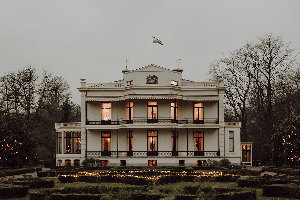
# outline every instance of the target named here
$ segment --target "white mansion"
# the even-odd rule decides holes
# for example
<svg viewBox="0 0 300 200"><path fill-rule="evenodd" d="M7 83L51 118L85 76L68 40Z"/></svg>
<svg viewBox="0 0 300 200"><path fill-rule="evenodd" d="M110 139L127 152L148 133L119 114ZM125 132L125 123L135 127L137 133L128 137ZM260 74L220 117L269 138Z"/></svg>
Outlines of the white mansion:
<svg viewBox="0 0 300 200"><path fill-rule="evenodd" d="M110 83L87 83L82 78L80 87L81 97L81 122L73 123L56 123L57 139L57 147L56 162L58 166L79 165L86 158L93 158L102 161L102 166L131 166L135 165L142 166L177 166L200 165L209 160L220 160L224 158L228 159L233 163L241 164L240 122L224 122L224 114L223 99L225 87L223 82L195 82L182 79L182 69L169 70L152 64L135 70L123 69L123 80Z"/></svg>

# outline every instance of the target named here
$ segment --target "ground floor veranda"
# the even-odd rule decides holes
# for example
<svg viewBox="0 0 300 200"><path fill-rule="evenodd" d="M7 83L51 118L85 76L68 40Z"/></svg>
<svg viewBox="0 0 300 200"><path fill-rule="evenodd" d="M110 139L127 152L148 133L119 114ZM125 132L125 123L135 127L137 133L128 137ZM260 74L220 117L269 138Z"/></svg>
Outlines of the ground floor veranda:
<svg viewBox="0 0 300 200"><path fill-rule="evenodd" d="M212 129L199 128L179 129L152 129L141 128L137 129L119 129L115 130L111 129L83 129L80 138L80 143L76 137L72 140L75 144L68 143L67 132L62 132L60 141L58 143L60 153L56 155L56 161L57 165L80 165L85 158L93 158L100 161L101 165L106 166L190 166L201 165L209 160L220 160L224 158L228 159L233 163L240 164L240 141L239 132L234 134L233 138L229 138L229 132L235 132L227 130L228 133L223 129L216 128Z"/></svg>

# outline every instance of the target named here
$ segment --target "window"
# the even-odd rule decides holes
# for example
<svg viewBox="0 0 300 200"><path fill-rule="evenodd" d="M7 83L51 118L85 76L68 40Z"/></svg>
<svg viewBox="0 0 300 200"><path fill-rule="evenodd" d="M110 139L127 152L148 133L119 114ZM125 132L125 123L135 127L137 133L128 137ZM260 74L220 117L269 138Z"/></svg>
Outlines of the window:
<svg viewBox="0 0 300 200"><path fill-rule="evenodd" d="M150 123L157 123L158 121L158 112L157 101L148 101L148 111L147 122Z"/></svg>
<svg viewBox="0 0 300 200"><path fill-rule="evenodd" d="M62 152L62 134L63 133L59 132L57 134L57 151L56 149L57 154L61 154Z"/></svg>
<svg viewBox="0 0 300 200"><path fill-rule="evenodd" d="M203 103L194 103L194 113L193 111L194 118L194 122L203 123L204 117L204 107Z"/></svg>
<svg viewBox="0 0 300 200"><path fill-rule="evenodd" d="M58 162L57 166L62 166L62 160L58 160Z"/></svg>
<svg viewBox="0 0 300 200"><path fill-rule="evenodd" d="M111 132L109 131L102 131L101 136L101 151L103 152L107 152L109 151L110 153L111 149Z"/></svg>
<svg viewBox="0 0 300 200"><path fill-rule="evenodd" d="M126 117L127 121L132 121L133 119L133 102L129 101L128 103L127 101L126 112Z"/></svg>
<svg viewBox="0 0 300 200"><path fill-rule="evenodd" d="M157 151L158 149L158 135L157 131L148 131L147 137L148 139L147 151Z"/></svg>
<svg viewBox="0 0 300 200"><path fill-rule="evenodd" d="M80 160L76 159L75 161L74 159L74 165L75 167L79 167L80 165Z"/></svg>
<svg viewBox="0 0 300 200"><path fill-rule="evenodd" d="M111 103L102 103L101 106L101 120L108 121L112 120L111 119Z"/></svg>
<svg viewBox="0 0 300 200"><path fill-rule="evenodd" d="M176 102L171 102L171 119L173 123L175 121L178 120L178 103Z"/></svg>
<svg viewBox="0 0 300 200"><path fill-rule="evenodd" d="M179 160L179 166L185 166L185 160Z"/></svg>
<svg viewBox="0 0 300 200"><path fill-rule="evenodd" d="M127 151L132 152L133 150L133 131L131 131L129 130L127 134Z"/></svg>
<svg viewBox="0 0 300 200"><path fill-rule="evenodd" d="M171 85L178 86L178 81L172 80L171 81Z"/></svg>
<svg viewBox="0 0 300 200"><path fill-rule="evenodd" d="M195 132L194 135L194 151L197 152L204 151L204 136L203 132Z"/></svg>
<svg viewBox="0 0 300 200"><path fill-rule="evenodd" d="M242 162L251 162L251 145L242 145Z"/></svg>
<svg viewBox="0 0 300 200"><path fill-rule="evenodd" d="M65 166L71 166L71 160L65 160Z"/></svg>
<svg viewBox="0 0 300 200"><path fill-rule="evenodd" d="M174 152L178 150L178 132L177 131L173 131L172 134L172 151Z"/></svg>
<svg viewBox="0 0 300 200"><path fill-rule="evenodd" d="M65 149L64 153L69 154L80 154L81 152L81 132L65 132L65 138L64 143Z"/></svg>
<svg viewBox="0 0 300 200"><path fill-rule="evenodd" d="M157 166L157 160L148 160L148 166Z"/></svg>
<svg viewBox="0 0 300 200"><path fill-rule="evenodd" d="M102 160L101 164L102 164L103 167L108 167L109 163L109 161L107 160Z"/></svg>
<svg viewBox="0 0 300 200"><path fill-rule="evenodd" d="M233 131L229 131L229 152L234 152L234 132Z"/></svg>
<svg viewBox="0 0 300 200"><path fill-rule="evenodd" d="M120 160L120 166L126 166L126 160Z"/></svg>
<svg viewBox="0 0 300 200"><path fill-rule="evenodd" d="M197 160L197 166L203 166L207 163L206 162L205 160Z"/></svg>
<svg viewBox="0 0 300 200"><path fill-rule="evenodd" d="M129 81L127 81L127 86L132 86L133 84L133 80Z"/></svg>

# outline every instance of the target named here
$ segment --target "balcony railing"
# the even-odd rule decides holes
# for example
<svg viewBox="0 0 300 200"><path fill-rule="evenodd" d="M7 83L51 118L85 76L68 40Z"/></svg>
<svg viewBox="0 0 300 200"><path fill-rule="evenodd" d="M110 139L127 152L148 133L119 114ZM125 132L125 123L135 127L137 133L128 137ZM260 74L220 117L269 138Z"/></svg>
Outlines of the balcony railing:
<svg viewBox="0 0 300 200"><path fill-rule="evenodd" d="M99 121L86 121L86 124L89 125L119 125L120 123L120 121L103 120Z"/></svg>
<svg viewBox="0 0 300 200"><path fill-rule="evenodd" d="M217 157L221 156L219 151L87 151L87 157Z"/></svg>
<svg viewBox="0 0 300 200"><path fill-rule="evenodd" d="M112 121L111 120L91 121L87 121L86 124L89 125L111 125L130 124L218 124L219 122L218 118L206 118L202 120L198 120L188 119L178 120L162 118L156 119L139 118L135 118L132 120Z"/></svg>

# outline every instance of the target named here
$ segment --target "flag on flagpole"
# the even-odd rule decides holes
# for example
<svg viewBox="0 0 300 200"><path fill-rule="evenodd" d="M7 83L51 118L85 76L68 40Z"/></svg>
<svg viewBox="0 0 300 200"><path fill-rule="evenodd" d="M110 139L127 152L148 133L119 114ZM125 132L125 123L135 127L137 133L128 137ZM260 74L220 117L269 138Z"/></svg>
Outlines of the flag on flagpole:
<svg viewBox="0 0 300 200"><path fill-rule="evenodd" d="M161 45L162 45L164 44L160 41L162 40L157 39L156 37L152 36L153 40L153 43L157 43Z"/></svg>

